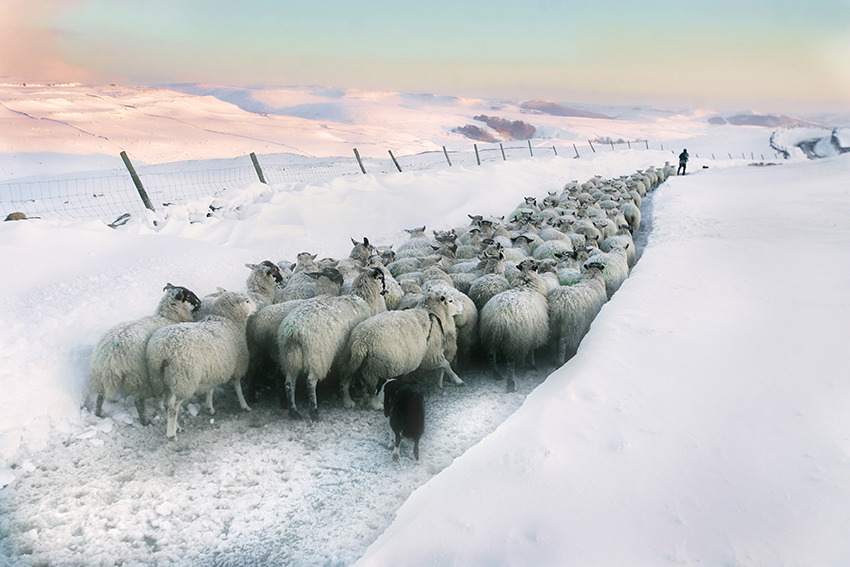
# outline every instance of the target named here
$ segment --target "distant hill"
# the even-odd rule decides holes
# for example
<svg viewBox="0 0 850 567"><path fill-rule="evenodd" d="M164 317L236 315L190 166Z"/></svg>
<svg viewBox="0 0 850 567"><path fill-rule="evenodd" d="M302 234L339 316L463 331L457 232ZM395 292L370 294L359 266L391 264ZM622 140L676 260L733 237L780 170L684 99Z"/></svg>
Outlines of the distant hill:
<svg viewBox="0 0 850 567"><path fill-rule="evenodd" d="M598 119L615 119L612 117L604 114L570 108L554 102L542 100L522 102L519 106L524 112L546 114L555 116L576 117Z"/></svg>
<svg viewBox="0 0 850 567"><path fill-rule="evenodd" d="M720 116L714 116L708 119L708 124L720 125L755 126L772 128L785 127L796 127L815 126L812 123L782 115L763 115L751 113L745 113L726 117Z"/></svg>

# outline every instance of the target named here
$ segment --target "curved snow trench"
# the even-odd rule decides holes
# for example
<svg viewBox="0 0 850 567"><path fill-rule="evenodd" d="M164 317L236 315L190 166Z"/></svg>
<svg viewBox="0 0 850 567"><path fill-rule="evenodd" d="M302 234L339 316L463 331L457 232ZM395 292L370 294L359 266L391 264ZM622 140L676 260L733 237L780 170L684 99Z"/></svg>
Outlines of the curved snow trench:
<svg viewBox="0 0 850 567"><path fill-rule="evenodd" d="M334 388L319 390L320 421L290 420L268 391L247 413L240 409L231 387L219 388L215 398L216 416L207 414L201 395L183 405L177 441L166 441L163 410L158 409L149 428L139 424L131 398L105 403L103 420L83 409L82 429L23 459L17 480L0 495L0 558L10 558L13 565L191 565L195 566L352 565L387 527L408 496L491 432L521 406L526 396L554 370L546 352L538 356L539 367L518 372L517 393L505 393L505 382L494 380L486 364L458 370L467 386L438 389L434 373L418 379L426 400L426 430L421 442L421 462L413 461L411 445L403 441L400 462L391 461L390 430L382 412L366 409L344 409ZM652 201L648 194L642 205L643 223L634 236L639 258L652 226Z"/></svg>

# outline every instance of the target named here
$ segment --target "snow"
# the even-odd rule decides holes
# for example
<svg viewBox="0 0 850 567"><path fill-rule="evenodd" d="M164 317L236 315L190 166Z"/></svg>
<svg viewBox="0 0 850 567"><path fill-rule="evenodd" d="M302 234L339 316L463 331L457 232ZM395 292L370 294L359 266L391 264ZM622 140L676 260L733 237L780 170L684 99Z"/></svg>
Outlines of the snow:
<svg viewBox="0 0 850 567"><path fill-rule="evenodd" d="M343 409L334 390L319 390L320 423L289 420L268 395L242 413L230 388L216 392L216 416L208 415L199 398L186 405L178 441L166 442L161 408L151 406L153 426L140 427L131 397L107 401L103 419L93 416L86 378L92 345L113 324L152 313L167 281L203 295L221 287L244 289L247 262L289 259L304 250L337 258L349 254L352 236L381 244L402 242L405 229L426 224L431 231L469 223L466 214L506 215L527 195L543 196L573 179L626 174L670 159L669 149L596 153L577 159L547 157L430 171L350 176L315 183L249 184L234 193L213 217L194 218L190 203L110 229L102 221L36 220L0 223L0 299L4 307L0 340L0 564L56 564L331 565L512 564L846 564L850 557L844 526L850 525L850 386L843 377L844 345L850 333L850 268L845 251L850 240L850 159L846 156L755 168L746 160L691 159L694 172L661 185L644 207L644 225L652 227L642 256L628 280L601 311L576 356L561 368L544 367L521 374L516 395L478 368L458 372L469 386L437 388L425 380L428 422L419 465L404 445L400 463L390 460L388 424L379 412ZM677 135L693 155L708 143L746 148L758 137L766 148L769 130L719 127L680 119L684 125ZM647 118L653 139L674 139L670 131ZM275 108L299 106L298 96L279 103L272 92L264 103ZM100 158L82 137L80 159ZM5 148L1 163L14 163L15 153Z"/></svg>
<svg viewBox="0 0 850 567"><path fill-rule="evenodd" d="M850 195L845 188L850 159L839 159L770 168L736 168L671 179L653 197L653 228L646 250L631 275L594 322L576 357L550 376L499 429L410 496L391 527L371 546L359 565L484 564L555 564L646 565L670 564L838 565L850 560L845 528L850 520L850 428L850 390L841 358L850 329L848 244L850 240Z"/></svg>

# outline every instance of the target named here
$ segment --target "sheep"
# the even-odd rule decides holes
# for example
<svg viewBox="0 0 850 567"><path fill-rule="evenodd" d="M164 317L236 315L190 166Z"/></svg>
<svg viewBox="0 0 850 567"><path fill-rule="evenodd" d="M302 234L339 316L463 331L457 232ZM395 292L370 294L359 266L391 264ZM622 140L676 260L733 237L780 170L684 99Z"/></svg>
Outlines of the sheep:
<svg viewBox="0 0 850 567"><path fill-rule="evenodd" d="M533 258L540 260L548 258L560 258L564 256L569 256L574 254L574 249L571 241L566 236L562 239L546 240L535 248L532 254Z"/></svg>
<svg viewBox="0 0 850 567"><path fill-rule="evenodd" d="M278 304L298 299L306 299L320 295L339 295L345 279L337 268L326 267L319 271L301 271L293 274L285 286L277 290L274 297L274 303Z"/></svg>
<svg viewBox="0 0 850 567"><path fill-rule="evenodd" d="M489 273L483 274L471 283L469 288L468 295L475 305L479 312L490 299L497 294L510 288L510 284L505 277L505 256L500 250L495 257L485 255L482 259L482 269Z"/></svg>
<svg viewBox="0 0 850 567"><path fill-rule="evenodd" d="M631 269L636 264L636 249L630 229L625 227L618 230L616 234L605 239L599 245L599 249L605 252L609 252L614 248L618 246L626 250L627 265Z"/></svg>
<svg viewBox="0 0 850 567"><path fill-rule="evenodd" d="M598 262L604 265L603 274L606 284L606 292L609 300L628 276L629 270L627 249L630 245L626 244L614 243L608 253L598 249L594 249L584 264L591 262Z"/></svg>
<svg viewBox="0 0 850 567"><path fill-rule="evenodd" d="M246 282L247 293L260 308L274 302L278 284L283 283L283 275L278 265L268 260L266 260L258 264L245 263L245 267L249 268L251 272ZM200 321L210 313L212 306L222 292L219 291L204 297L199 308L195 313L195 320Z"/></svg>
<svg viewBox="0 0 850 567"><path fill-rule="evenodd" d="M360 266L364 266L369 258L375 250L375 248L369 241L365 236L362 243L352 238L351 239L353 246L352 250L349 255L349 259L356 261Z"/></svg>
<svg viewBox="0 0 850 567"><path fill-rule="evenodd" d="M471 359L472 348L477 341L478 310L472 299L460 290L454 288L439 280L429 280L423 284L423 291L440 292L446 293L462 306L462 310L454 315L454 320L456 329L457 355L458 364L467 364ZM446 355L449 362L454 362L455 357Z"/></svg>
<svg viewBox="0 0 850 567"><path fill-rule="evenodd" d="M295 383L300 374L307 373L310 414L311 419L317 420L319 416L316 395L316 384L325 379L334 363L339 359L351 331L357 324L371 316L387 310L383 295L385 289L383 272L377 268L365 268L359 275L349 295L312 298L296 308L284 318L279 327L277 337L279 367L285 375L285 392L289 405L290 418L300 418L295 401Z"/></svg>
<svg viewBox="0 0 850 567"><path fill-rule="evenodd" d="M254 400L261 381L272 367L277 372L277 332L281 322L294 308L303 303L310 298L301 298L273 304L260 309L249 318L246 329L250 360L249 371L245 378L246 385L245 394L249 402ZM301 272L315 279L315 296L338 296L342 282L342 275L334 268L325 268L320 272ZM285 406L285 398L281 396L281 403Z"/></svg>
<svg viewBox="0 0 850 567"><path fill-rule="evenodd" d="M233 384L241 409L251 411L242 394L241 380L247 371L249 363L249 355L246 338L246 326L248 318L255 310L257 306L247 294L224 291L216 300L209 315L199 322L180 323L163 327L153 333L146 347L146 357L151 376L163 384L167 408L166 438L176 438L179 408L184 400L200 392L206 392L206 404L210 414L214 414L213 393L216 387L229 382Z"/></svg>
<svg viewBox="0 0 850 567"><path fill-rule="evenodd" d="M533 364L534 350L545 344L549 334L549 320L545 286L535 267L524 262L519 265L522 280L520 286L502 292L492 297L479 313L479 339L490 355L491 367L497 378L503 378L496 365L496 354L500 352L506 356L509 373L507 377L507 393L516 391L515 372L515 364L523 362L531 354Z"/></svg>
<svg viewBox="0 0 850 567"><path fill-rule="evenodd" d="M394 378L389 380L381 380L376 389L376 395L380 400L393 433L392 456L393 461L398 461L400 457L400 445L403 437L413 440L413 453L415 461L419 461L419 443L425 427L425 419L424 398L421 392L411 385L403 383Z"/></svg>
<svg viewBox="0 0 850 567"><path fill-rule="evenodd" d="M558 362L563 365L577 350L580 342L588 331L592 322L608 298L603 273L604 265L595 261L590 261L585 264L585 269L579 281L571 285L562 286L549 290L547 296L550 330L550 335L556 349Z"/></svg>
<svg viewBox="0 0 850 567"><path fill-rule="evenodd" d="M385 286L386 292L383 296L388 310L392 310L397 309L404 295L404 292L401 285L392 275L383 263L380 257L376 255L372 255L367 261L367 265L371 267L375 267L379 269L383 272L385 280Z"/></svg>
<svg viewBox="0 0 850 567"><path fill-rule="evenodd" d="M403 229L409 234L409 238L398 245L395 249L397 259L423 256L433 253L432 245L437 243L425 234L425 226L416 228L410 229Z"/></svg>
<svg viewBox="0 0 850 567"><path fill-rule="evenodd" d="M90 388L97 396L95 415L101 417L104 398L114 395L117 391L123 391L134 395L140 421L144 426L149 423L145 413L145 398L162 396L162 388L150 380L145 354L145 349L149 338L159 328L179 322L188 322L193 320L193 311L200 306L200 301L194 293L184 287L174 286L168 283L163 290L165 294L160 301L155 313L137 320L122 323L111 328L103 335L94 348L91 362L90 379Z"/></svg>
<svg viewBox="0 0 850 567"><path fill-rule="evenodd" d="M428 292L419 307L402 311L389 311L377 314L359 323L351 332L345 350L348 358L341 367L341 392L344 406L350 408L356 406L349 393L354 374L358 374L372 391L380 379L387 379L411 373L419 368L425 370L438 369L438 387L442 388L444 374L448 374L455 384L462 386L463 382L451 368L447 355L456 349L454 316L462 311L462 306L447 293L439 292ZM371 403L376 410L381 406L373 396Z"/></svg>
<svg viewBox="0 0 850 567"><path fill-rule="evenodd" d="M627 202L620 205L619 208L622 212L630 228L633 232L639 229L641 222L641 212L637 205L632 202Z"/></svg>

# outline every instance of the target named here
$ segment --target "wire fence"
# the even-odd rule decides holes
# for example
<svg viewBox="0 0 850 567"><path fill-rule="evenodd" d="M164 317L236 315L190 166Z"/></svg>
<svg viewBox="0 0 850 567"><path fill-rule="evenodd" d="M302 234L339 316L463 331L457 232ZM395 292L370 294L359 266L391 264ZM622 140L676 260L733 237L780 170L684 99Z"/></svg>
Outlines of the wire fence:
<svg viewBox="0 0 850 567"><path fill-rule="evenodd" d="M202 162L165 164L138 169L138 178L142 188L137 187L127 171L115 170L108 173L76 178L65 175L46 179L0 183L0 215L5 218L10 213L21 212L30 217L79 219L98 219L111 224L121 217L142 213L146 207L140 194L146 192L154 209L173 204L212 198L259 181L274 185L298 183L317 183L344 176L368 174L389 174L402 171L423 171L456 167L474 167L490 163L556 156L575 159L595 153L630 149L665 150L664 145L652 144L645 140L635 141L589 140L587 144L552 144L552 140L537 140L507 144L477 143L469 150L448 150L424 152L406 156L395 156L389 150L387 158L361 158L355 148L353 157L313 158L283 154L253 155L230 167L212 168ZM704 159L724 159L765 160L765 153L748 153L703 154ZM768 147L766 159L781 159L780 155ZM669 148L672 162L676 159L676 152ZM700 158L700 154L692 152L692 157Z"/></svg>

